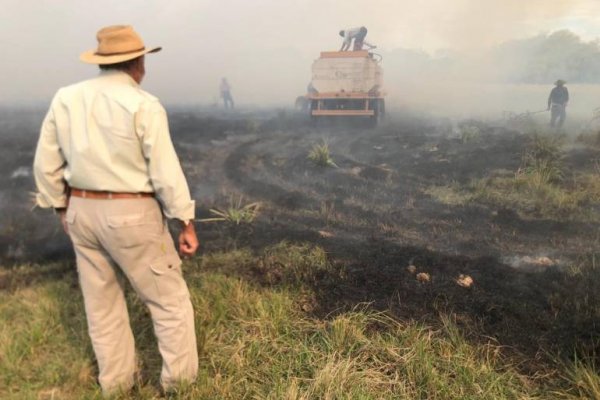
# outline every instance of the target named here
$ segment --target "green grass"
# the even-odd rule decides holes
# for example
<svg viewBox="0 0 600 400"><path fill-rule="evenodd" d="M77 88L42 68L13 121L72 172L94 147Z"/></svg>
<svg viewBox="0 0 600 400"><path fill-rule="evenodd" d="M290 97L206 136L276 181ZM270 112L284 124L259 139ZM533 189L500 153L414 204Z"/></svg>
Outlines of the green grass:
<svg viewBox="0 0 600 400"><path fill-rule="evenodd" d="M440 186L432 186L425 189L424 193L436 199L444 204L451 205L463 205L473 200L473 195L463 190L459 184L455 182L448 185Z"/></svg>
<svg viewBox="0 0 600 400"><path fill-rule="evenodd" d="M321 144L315 144L311 149L308 154L307 158L317 166L320 167L332 167L336 168L338 167L333 160L330 153L329 145L326 141Z"/></svg>
<svg viewBox="0 0 600 400"><path fill-rule="evenodd" d="M463 186L456 184L429 187L424 192L442 203L455 206L472 203L487 204L491 206L512 209L525 217L554 218L572 220L600 221L600 216L597 210L589 206L600 202L600 178L599 174L581 173L574 175L560 185L547 182L544 174L533 173L531 174L519 174L514 177L492 177L474 180Z"/></svg>
<svg viewBox="0 0 600 400"><path fill-rule="evenodd" d="M451 315L442 316L437 326L411 321L398 320L365 304L328 318L319 318L305 312L304 301L310 294L310 283L323 278L323 273L343 274L330 264L327 255L321 248L309 245L283 242L256 254L247 249L211 254L186 263L185 269L195 310L201 370L197 381L181 391L177 398L188 399L513 399L592 398L600 393L600 380L593 366L582 359L557 368L543 376L527 375L517 369L520 358L507 359L499 346L483 337L473 341L466 337ZM72 266L36 265L6 271L13 276L6 290L0 291L0 399L88 399L101 398L95 379L95 365L87 336L82 301ZM140 382L130 399L152 399L158 397L157 382L160 366L149 316L130 290L127 295L142 367L148 378ZM255 265L264 273L278 271L281 279L259 287L231 273L235 269L242 270ZM20 277L48 269L57 271L53 279L25 280ZM573 270L575 276L594 272Z"/></svg>
<svg viewBox="0 0 600 400"><path fill-rule="evenodd" d="M469 125L464 125L459 128L461 141L464 144L481 140L481 130L477 126Z"/></svg>
<svg viewBox="0 0 600 400"><path fill-rule="evenodd" d="M531 136L530 143L523 154L523 165L518 174L525 175L527 184L537 188L546 185L559 182L564 176L564 170L563 162L564 154L562 148L563 144L563 138L559 136L549 135L541 135L537 133Z"/></svg>
<svg viewBox="0 0 600 400"><path fill-rule="evenodd" d="M223 209L210 209L210 213L214 216L212 218L200 219L199 222L224 222L231 225L250 224L258 217L260 211L261 203L259 202L255 202L244 204L243 196L239 196L236 200L232 195L229 201L229 206Z"/></svg>
<svg viewBox="0 0 600 400"><path fill-rule="evenodd" d="M533 134L528 145L523 154L521 167L511 176L504 173L473 180L464 186L455 182L448 185L428 187L424 192L442 203L455 206L473 203L487 204L492 206L513 209L524 216L554 218L572 220L585 220L600 221L600 214L591 206L600 202L600 163L596 163L596 170L566 174L563 162L564 155L562 149L564 137Z"/></svg>

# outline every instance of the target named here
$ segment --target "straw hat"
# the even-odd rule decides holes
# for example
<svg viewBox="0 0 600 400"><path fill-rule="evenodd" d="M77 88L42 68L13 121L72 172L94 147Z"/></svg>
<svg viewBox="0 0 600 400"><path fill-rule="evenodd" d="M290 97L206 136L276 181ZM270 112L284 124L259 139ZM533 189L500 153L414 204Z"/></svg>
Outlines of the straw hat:
<svg viewBox="0 0 600 400"><path fill-rule="evenodd" d="M152 53L160 51L161 47L147 49L144 44L140 36L135 32L131 26L121 25L116 25L103 28L97 32L97 37L98 45L97 49L93 49L85 52L80 55L80 61L91 64L114 64L134 59L148 53Z"/></svg>

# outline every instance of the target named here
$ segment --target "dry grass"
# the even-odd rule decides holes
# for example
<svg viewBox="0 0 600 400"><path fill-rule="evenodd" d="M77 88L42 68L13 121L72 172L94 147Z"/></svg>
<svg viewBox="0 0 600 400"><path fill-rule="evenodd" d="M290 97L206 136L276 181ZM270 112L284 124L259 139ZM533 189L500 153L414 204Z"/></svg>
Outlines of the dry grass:
<svg viewBox="0 0 600 400"><path fill-rule="evenodd" d="M318 247L283 242L256 256L248 250L210 254L185 266L195 311L200 357L200 373L196 382L180 391L174 398L190 399L495 399L599 398L600 380L593 364L581 359L565 364L557 363L557 369L542 380L522 374L494 343L479 340L473 343L466 339L451 315L443 316L436 328L417 322L399 321L384 313L374 311L366 304L328 319L318 319L303 312L302 299L311 290L305 284L321 278L322 271L332 274L342 274L331 266L325 252ZM16 286L0 294L0 397L4 399L88 399L101 398L95 379L95 367L87 336L82 301L73 272L65 279L34 282L28 287ZM119 397L125 399L154 399L159 397L157 382L160 364L149 318L142 304L129 291L128 300L142 367L149 379L140 382L132 394ZM243 268L250 265L262 265L264 270L282 269L284 277L276 287L257 287L230 275L231 268ZM582 268L576 274L595 274L596 269ZM12 274L23 274L27 268L13 269ZM46 269L54 266L35 266L29 268ZM569 308L577 306L563 302Z"/></svg>
<svg viewBox="0 0 600 400"><path fill-rule="evenodd" d="M432 186L425 189L424 193L436 199L444 204L451 205L463 205L467 203L473 199L473 196L469 193L464 191L458 183L454 182L450 184L443 186Z"/></svg>
<svg viewBox="0 0 600 400"><path fill-rule="evenodd" d="M471 125L464 125L459 128L461 142L464 144L481 140L481 130L477 126Z"/></svg>
<svg viewBox="0 0 600 400"><path fill-rule="evenodd" d="M549 184L559 182L563 177L563 163L564 153L562 149L564 140L561 136L533 134L531 141L523 156L523 165L516 175L527 175L525 181L532 186L536 188Z"/></svg>
<svg viewBox="0 0 600 400"><path fill-rule="evenodd" d="M548 175L541 172L529 175L519 174L514 178L492 178L473 181L466 190L471 196L469 200L492 204L496 206L511 208L525 215L573 220L600 220L597 210L590 206L600 201L600 181L597 175L586 173L574 175L570 180L559 185L546 182Z"/></svg>
<svg viewBox="0 0 600 400"><path fill-rule="evenodd" d="M504 174L474 180L464 186L454 183L442 186L433 186L426 189L425 193L445 204L452 205L464 205L470 203L480 203L512 209L524 215L572 220L587 220L600 221L600 215L597 209L591 206L600 202L600 166L596 171L574 173L568 176L564 172L562 143L564 139L556 136L544 136L535 134L523 155L522 165L511 177Z"/></svg>

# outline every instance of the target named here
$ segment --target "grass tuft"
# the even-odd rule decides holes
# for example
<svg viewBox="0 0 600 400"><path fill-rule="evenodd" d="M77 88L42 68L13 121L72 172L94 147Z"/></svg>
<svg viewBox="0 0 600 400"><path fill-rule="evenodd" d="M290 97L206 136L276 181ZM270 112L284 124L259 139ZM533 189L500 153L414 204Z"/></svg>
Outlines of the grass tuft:
<svg viewBox="0 0 600 400"><path fill-rule="evenodd" d="M311 161L317 166L322 167L330 167L339 168L335 163L331 157L329 145L326 141L321 144L315 144L310 151L307 158Z"/></svg>
<svg viewBox="0 0 600 400"><path fill-rule="evenodd" d="M210 213L216 216L212 218L202 219L198 220L201 222L225 222L233 225L252 224L259 214L261 203L257 202L243 204L243 196L239 196L236 200L233 196L230 197L229 205L225 210L216 209L210 209Z"/></svg>
<svg viewBox="0 0 600 400"><path fill-rule="evenodd" d="M532 137L530 145L527 148L523 157L523 168L517 173L525 176L526 182L535 188L539 188L547 184L559 182L563 177L563 161L564 154L562 150L563 141L561 137L549 135L541 135L536 133Z"/></svg>
<svg viewBox="0 0 600 400"><path fill-rule="evenodd" d="M576 357L573 362L565 364L565 380L571 383L573 389L567 394L562 395L561 397L571 399L600 399L600 371L596 368L595 364L592 360L580 359Z"/></svg>
<svg viewBox="0 0 600 400"><path fill-rule="evenodd" d="M481 131L479 127L472 125L467 125L460 126L460 136L462 144L479 141L481 137Z"/></svg>
<svg viewBox="0 0 600 400"><path fill-rule="evenodd" d="M593 205L600 203L600 163L596 163L594 171L582 172L567 177L564 171L563 137L534 134L523 154L521 167L511 176L501 171L486 178L473 180L464 186L455 182L442 186L433 186L425 189L425 193L445 204L458 206L470 203L481 203L500 208L511 209L524 216L554 218L570 220L600 221L600 210Z"/></svg>

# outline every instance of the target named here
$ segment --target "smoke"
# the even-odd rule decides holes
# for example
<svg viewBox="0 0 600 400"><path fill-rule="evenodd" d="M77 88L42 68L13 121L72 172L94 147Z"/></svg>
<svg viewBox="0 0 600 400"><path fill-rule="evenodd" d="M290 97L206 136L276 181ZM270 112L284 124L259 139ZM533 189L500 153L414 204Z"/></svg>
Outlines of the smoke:
<svg viewBox="0 0 600 400"><path fill-rule="evenodd" d="M552 29L552 24L576 10L583 4L588 2L577 0L555 0L551 2L543 0L530 0L526 1L516 0L494 1L461 0L452 2L452 6L446 6L446 10L450 10L450 15L439 29L450 47L460 49L469 49L477 51L490 46L496 45L508 39L513 39L521 35L530 35Z"/></svg>
<svg viewBox="0 0 600 400"><path fill-rule="evenodd" d="M475 51L441 51L431 55L425 52L408 49L400 49L385 54L386 86L395 90L390 91L390 103L397 105L451 116L468 117L500 117L505 111L517 113L545 110L548 93L557 79L566 79L573 94L569 109L570 113L589 120L593 110L599 106L600 84L600 44L597 40L588 42L571 32L563 30L549 34L541 34L529 38L509 41Z"/></svg>
<svg viewBox="0 0 600 400"><path fill-rule="evenodd" d="M101 26L118 23L131 23L143 36L148 45L162 45L165 51L147 58L148 74L143 86L166 103L187 104L210 104L218 101L218 82L223 75L229 78L237 105L290 106L297 95L302 94L310 78L311 64L322 50L337 50L340 46L339 29L363 25L369 28L368 40L376 44L385 55L384 66L392 103L404 103L408 84L419 84L411 94L413 98L432 91L433 98L422 99L424 103L437 101L436 97L452 98L452 91L439 97L432 82L471 81L496 69L489 50L514 40L535 37L542 33L568 28L587 40L600 34L596 17L600 6L595 0L486 0L426 0L417 3L412 0L380 0L372 3L356 0L309 0L298 2L271 0L175 1L144 0L92 2L81 2L76 0L27 2L12 0L1 0L4 18L0 28L0 45L3 49L3 62L0 66L0 104L40 102L46 105L57 88L95 75L97 68L78 63L79 53L95 46L95 33ZM393 60L396 49L407 49L429 60L425 73L410 73L410 60Z"/></svg>

